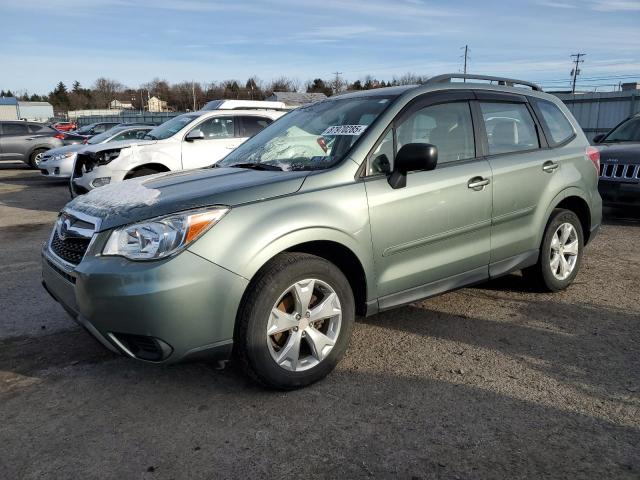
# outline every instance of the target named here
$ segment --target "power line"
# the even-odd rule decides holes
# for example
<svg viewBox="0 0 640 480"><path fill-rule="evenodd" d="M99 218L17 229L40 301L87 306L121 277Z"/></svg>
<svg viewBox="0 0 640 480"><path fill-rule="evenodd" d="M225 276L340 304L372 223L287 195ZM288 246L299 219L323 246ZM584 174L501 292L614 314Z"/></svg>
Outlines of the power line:
<svg viewBox="0 0 640 480"><path fill-rule="evenodd" d="M572 71L571 73L573 76L572 89L572 93L575 93L575 90L577 77L580 73L579 65L585 61L579 59L587 54L583 53L576 53L578 54L573 54L572 53L571 58L575 58L574 63L575 61L575 66Z"/></svg>

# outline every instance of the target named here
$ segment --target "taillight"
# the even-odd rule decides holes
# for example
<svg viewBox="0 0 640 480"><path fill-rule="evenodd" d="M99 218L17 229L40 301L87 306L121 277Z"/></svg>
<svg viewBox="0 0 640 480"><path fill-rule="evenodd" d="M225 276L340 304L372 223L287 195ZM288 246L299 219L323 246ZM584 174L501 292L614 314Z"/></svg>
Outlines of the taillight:
<svg viewBox="0 0 640 480"><path fill-rule="evenodd" d="M598 173L599 176L600 172L600 152L596 147L590 146L586 148L586 154L588 158L592 161Z"/></svg>
<svg viewBox="0 0 640 480"><path fill-rule="evenodd" d="M63 133L59 133L54 135L54 138L59 139L61 140L65 138L65 135Z"/></svg>

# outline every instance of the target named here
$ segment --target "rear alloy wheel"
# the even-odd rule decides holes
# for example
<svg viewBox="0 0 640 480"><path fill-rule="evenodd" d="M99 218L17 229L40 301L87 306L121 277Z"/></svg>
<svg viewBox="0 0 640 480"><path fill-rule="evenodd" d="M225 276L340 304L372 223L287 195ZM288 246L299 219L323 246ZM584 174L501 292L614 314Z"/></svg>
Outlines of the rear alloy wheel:
<svg viewBox="0 0 640 480"><path fill-rule="evenodd" d="M584 241L582 226L577 216L572 211L561 209L555 209L547 225L540 250L539 260L537 264L523 271L524 276L541 288L547 291L558 291L566 288L572 283L578 272L582 257Z"/></svg>
<svg viewBox="0 0 640 480"><path fill-rule="evenodd" d="M35 169L39 168L39 164L43 157L47 149L35 149L31 154L29 160L29 165L30 167Z"/></svg>
<svg viewBox="0 0 640 480"><path fill-rule="evenodd" d="M337 364L346 350L355 315L354 300L349 282L337 267L323 258L301 253L283 253L271 260L257 275L249 286L238 315L234 344L235 355L249 376L266 386L282 389L292 389L308 385L326 376Z"/></svg>

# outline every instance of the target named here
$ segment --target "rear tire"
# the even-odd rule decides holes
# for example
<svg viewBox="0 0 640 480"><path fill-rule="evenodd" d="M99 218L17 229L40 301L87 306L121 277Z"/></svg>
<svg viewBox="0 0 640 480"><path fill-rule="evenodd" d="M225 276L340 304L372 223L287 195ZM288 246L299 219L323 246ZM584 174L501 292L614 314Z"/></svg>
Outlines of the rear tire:
<svg viewBox="0 0 640 480"><path fill-rule="evenodd" d="M30 168L35 169L39 168L37 164L37 160L38 162L42 156L48 149L44 148L37 148L30 155L28 164Z"/></svg>
<svg viewBox="0 0 640 480"><path fill-rule="evenodd" d="M260 270L248 287L238 313L234 338L234 357L247 375L265 387L287 390L303 387L320 380L333 370L346 351L355 317L355 302L349 282L344 275L334 264L317 256L300 253L281 253L271 260Z"/></svg>
<svg viewBox="0 0 640 480"><path fill-rule="evenodd" d="M533 266L523 270L523 276L536 287L544 291L553 292L565 289L573 282L580 268L583 253L584 241L582 226L578 218L574 212L564 209L555 209L552 214L545 230L537 264Z"/></svg>

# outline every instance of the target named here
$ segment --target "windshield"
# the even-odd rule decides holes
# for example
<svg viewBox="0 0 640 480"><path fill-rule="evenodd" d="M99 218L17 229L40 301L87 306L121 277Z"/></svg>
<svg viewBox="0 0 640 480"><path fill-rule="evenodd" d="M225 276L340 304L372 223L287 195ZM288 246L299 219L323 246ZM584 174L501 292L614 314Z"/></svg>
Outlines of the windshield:
<svg viewBox="0 0 640 480"><path fill-rule="evenodd" d="M218 166L226 167L243 164L270 166L283 170L315 170L329 168L340 161L366 129L386 108L394 97L388 96L370 96L324 101L294 110L284 116L240 146L221 161Z"/></svg>
<svg viewBox="0 0 640 480"><path fill-rule="evenodd" d="M94 136L86 142L89 144L99 144L106 141L107 140L124 129L119 130L113 129L107 131L100 134Z"/></svg>
<svg viewBox="0 0 640 480"><path fill-rule="evenodd" d="M624 122L612 131L604 138L603 142L636 142L640 141L640 117L635 117Z"/></svg>
<svg viewBox="0 0 640 480"><path fill-rule="evenodd" d="M200 116L199 114L183 114L167 121L156 127L147 133L144 138L150 138L156 140L161 140L170 138L192 121Z"/></svg>
<svg viewBox="0 0 640 480"><path fill-rule="evenodd" d="M90 132L97 124L94 123L94 124L87 125L75 131L74 133L83 134L90 133Z"/></svg>

